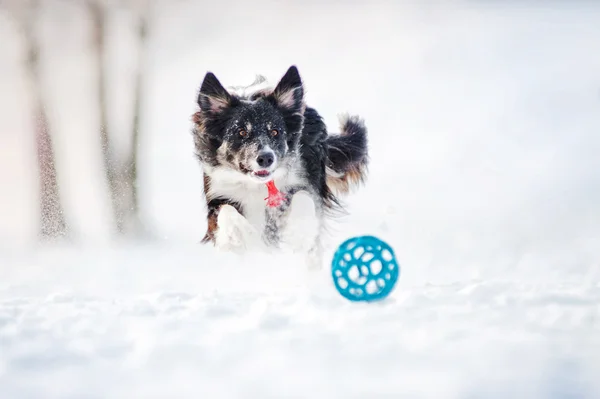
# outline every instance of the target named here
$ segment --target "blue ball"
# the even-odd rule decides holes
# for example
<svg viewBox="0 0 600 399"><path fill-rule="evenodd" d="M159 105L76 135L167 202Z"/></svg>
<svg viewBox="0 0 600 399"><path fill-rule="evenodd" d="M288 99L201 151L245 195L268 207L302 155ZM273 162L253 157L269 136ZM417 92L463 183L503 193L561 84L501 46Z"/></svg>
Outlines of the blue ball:
<svg viewBox="0 0 600 399"><path fill-rule="evenodd" d="M374 301L383 299L391 293L399 277L400 269L392 249L387 243L373 236L361 236L348 239L339 246L332 261L332 276L334 284L341 295L352 301Z"/></svg>

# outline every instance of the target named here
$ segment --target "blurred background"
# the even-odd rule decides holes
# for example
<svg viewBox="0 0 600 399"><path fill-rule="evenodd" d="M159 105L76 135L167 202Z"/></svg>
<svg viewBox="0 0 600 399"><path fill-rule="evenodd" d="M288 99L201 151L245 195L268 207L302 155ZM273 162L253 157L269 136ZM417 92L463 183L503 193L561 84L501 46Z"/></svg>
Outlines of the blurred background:
<svg viewBox="0 0 600 399"><path fill-rule="evenodd" d="M56 241L70 245L144 241L197 244L206 228L200 166L194 157L190 117L196 109L195 97L206 71L213 71L225 86L248 85L258 73L276 82L291 64L297 65L305 82L307 102L321 112L331 132L337 132L337 115L345 111L363 116L369 129L372 162L368 184L347 199L349 215L337 222L332 234L332 243L351 234L377 234L392 241L416 274L425 271L437 278L478 277L516 271L538 277L560 271L562 276L598 278L600 259L600 3L579 1L529 2L472 1L354 1L52 0L0 0L0 249L34 248L41 242Z"/></svg>

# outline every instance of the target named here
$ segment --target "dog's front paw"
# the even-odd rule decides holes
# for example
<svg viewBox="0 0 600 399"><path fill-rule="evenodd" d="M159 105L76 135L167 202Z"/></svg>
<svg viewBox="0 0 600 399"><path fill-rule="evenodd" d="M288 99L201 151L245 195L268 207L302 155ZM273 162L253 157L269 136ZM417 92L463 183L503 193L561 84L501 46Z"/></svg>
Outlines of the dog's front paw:
<svg viewBox="0 0 600 399"><path fill-rule="evenodd" d="M320 224L316 212L316 205L310 194L305 191L299 191L293 197L291 201L289 213L284 231L284 239L290 245L304 252L311 248L318 237Z"/></svg>
<svg viewBox="0 0 600 399"><path fill-rule="evenodd" d="M301 255L304 259L309 269L316 270L321 268L322 253L320 239L320 235L321 225L314 199L307 191L299 191L293 197L290 204L290 210L282 236L282 241L286 248L290 249L295 253Z"/></svg>
<svg viewBox="0 0 600 399"><path fill-rule="evenodd" d="M290 218L295 218L299 221L307 221L316 219L316 207L315 203L313 199L309 193L305 191L299 191L293 195L290 205L291 210L290 214ZM298 223L295 220L294 223Z"/></svg>
<svg viewBox="0 0 600 399"><path fill-rule="evenodd" d="M282 234L282 241L289 247L300 252L309 252L314 246L319 234L320 224L316 210L316 206L314 201L310 194L305 191L298 191L293 197L289 206L289 213L286 219Z"/></svg>
<svg viewBox="0 0 600 399"><path fill-rule="evenodd" d="M225 251L240 252L246 249L252 241L252 238L255 233L253 228L245 217L238 212L233 206L227 205L221 205L217 219L217 228L215 236L215 244L217 248Z"/></svg>

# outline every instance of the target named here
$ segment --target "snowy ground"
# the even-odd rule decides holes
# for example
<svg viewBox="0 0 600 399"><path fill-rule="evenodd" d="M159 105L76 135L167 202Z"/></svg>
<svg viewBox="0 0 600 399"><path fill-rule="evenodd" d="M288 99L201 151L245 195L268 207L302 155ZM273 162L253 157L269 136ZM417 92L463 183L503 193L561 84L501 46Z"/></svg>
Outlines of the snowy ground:
<svg viewBox="0 0 600 399"><path fill-rule="evenodd" d="M0 251L0 399L43 398L505 398L600 399L600 96L600 7L590 2L503 7L497 2L448 2L443 6L406 6L382 1L359 7L355 2L311 2L263 7L210 4L215 15L229 14L225 27L214 17L198 22L209 6L199 3L163 9L152 38L142 141L142 208L156 239L151 242L110 244L84 241L74 245ZM260 71L275 80L294 62L306 81L308 102L322 111L333 131L338 111L363 114L370 129L372 165L368 185L348 200L350 215L337 223L328 244L328 257L343 238L358 234L378 234L395 248L402 270L398 286L388 300L373 305L348 303L332 287L325 258L323 272L309 273L294 258L256 255L241 259L196 244L204 232L200 171L192 155L189 121L197 88L207 68L228 84L243 84ZM31 188L5 189L25 177L24 168L7 163L0 169L3 185L2 223L12 217L23 232L35 209L35 201L21 199ZM72 217L83 215L76 225L83 237L103 236L106 226L98 226L99 214L92 210L95 193L76 183L89 177L81 172L66 189ZM17 141L4 127L0 161L9 162ZM17 99L2 96L2 110L19 110ZM78 75L49 73L57 87ZM51 63L57 69L77 58L58 55ZM62 38L53 38L69 49L67 17Z"/></svg>
<svg viewBox="0 0 600 399"><path fill-rule="evenodd" d="M377 304L352 304L336 294L325 273L309 277L290 259L251 258L243 265L238 259L197 248L140 248L134 249L47 250L32 256L12 260L13 268L0 284L0 383L3 398L169 398L181 397L274 398L388 398L395 397L436 398L600 398L600 288L599 284L526 282L517 280L457 281L440 284L410 284L402 280L390 299Z"/></svg>
<svg viewBox="0 0 600 399"><path fill-rule="evenodd" d="M600 371L600 285L571 283L540 284L515 280L459 281L442 284L408 284L402 281L388 301L368 305L347 303L333 289L325 273L308 277L295 263L280 259L250 258L248 264L240 265L238 259L197 248L147 248L51 250L12 260L13 268L0 284L0 385L4 398L55 398L278 397L315 397L574 398L595 398L600 394L597 376Z"/></svg>

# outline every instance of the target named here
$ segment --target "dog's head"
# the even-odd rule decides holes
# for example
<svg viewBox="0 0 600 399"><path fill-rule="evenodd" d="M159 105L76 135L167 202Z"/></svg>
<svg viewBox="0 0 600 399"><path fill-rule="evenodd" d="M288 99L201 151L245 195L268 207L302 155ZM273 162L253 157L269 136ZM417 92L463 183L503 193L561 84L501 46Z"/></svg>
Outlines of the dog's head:
<svg viewBox="0 0 600 399"><path fill-rule="evenodd" d="M289 167L297 155L297 148L304 121L304 90L297 68L292 65L274 89L258 91L247 96L241 97L227 91L212 72L207 73L201 86L198 98L199 111L193 116L196 126L194 134L197 154L203 164L210 168L224 168L258 183L269 181L277 171Z"/></svg>

